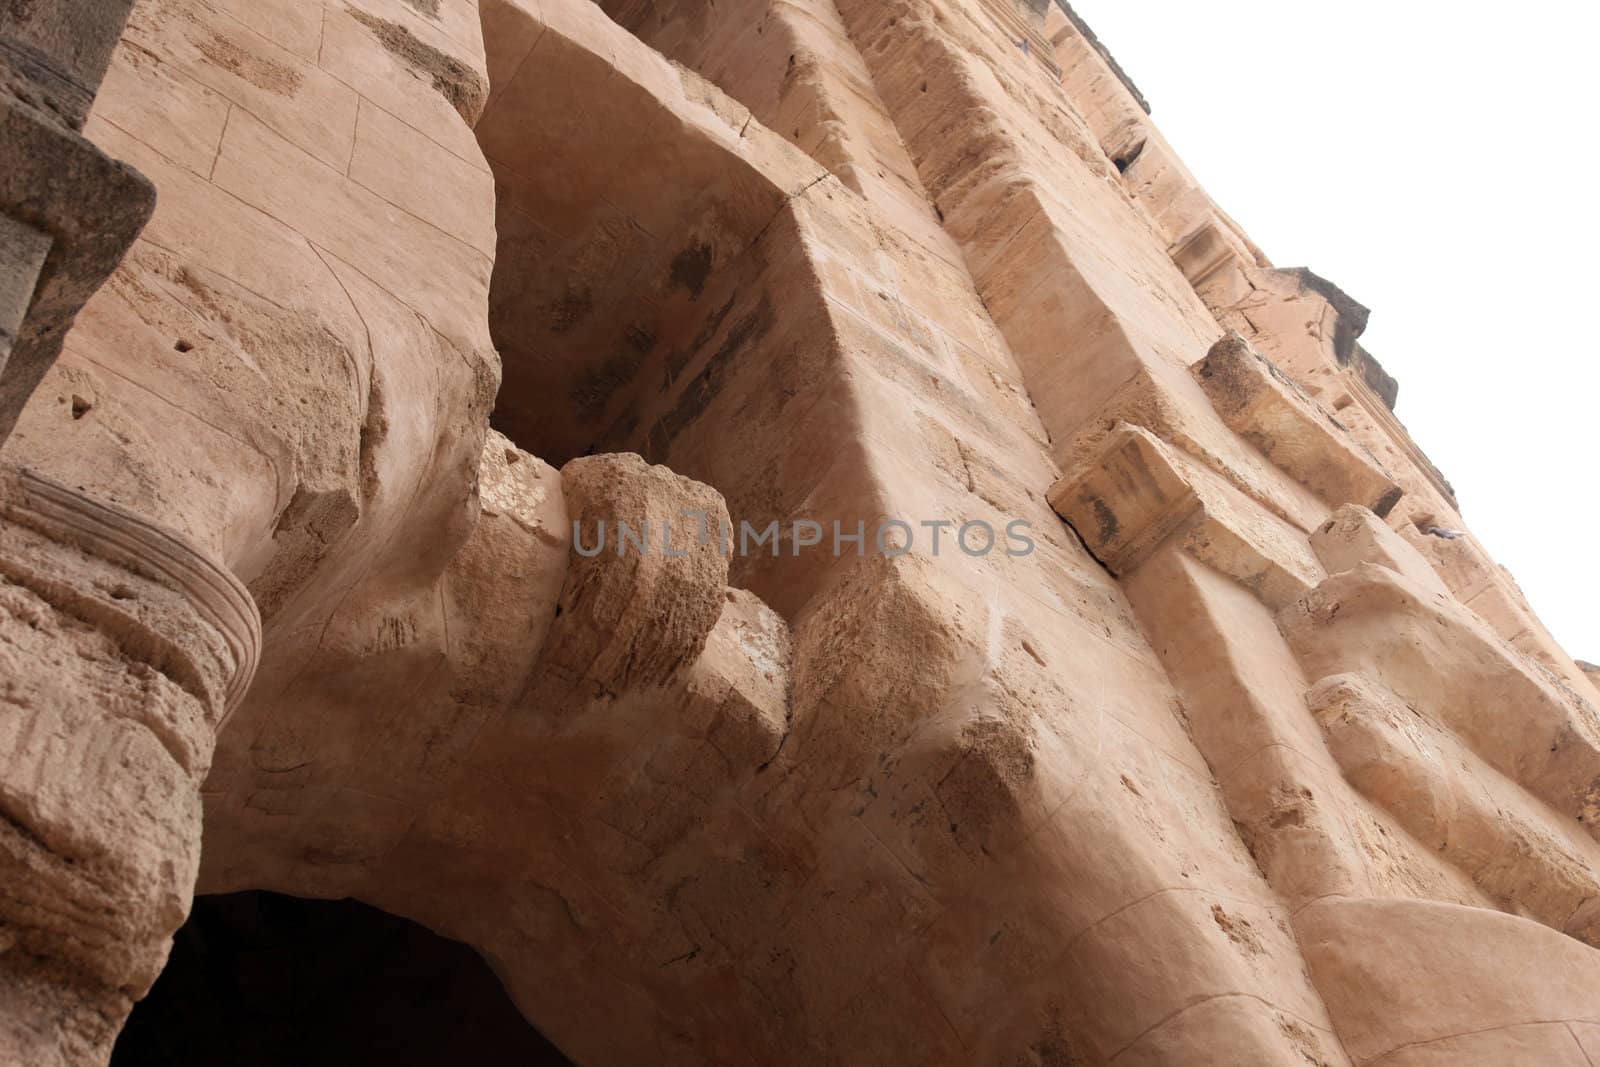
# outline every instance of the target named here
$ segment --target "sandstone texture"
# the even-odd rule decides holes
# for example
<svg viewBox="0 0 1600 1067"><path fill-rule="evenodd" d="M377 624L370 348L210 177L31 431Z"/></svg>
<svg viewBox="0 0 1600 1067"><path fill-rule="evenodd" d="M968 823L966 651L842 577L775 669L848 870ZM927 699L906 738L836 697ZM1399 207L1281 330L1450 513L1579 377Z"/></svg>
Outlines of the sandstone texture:
<svg viewBox="0 0 1600 1067"><path fill-rule="evenodd" d="M1199 186L1159 133L1134 85L1065 4L1021 0L137 0L81 132L154 184L155 214L74 324L0 449L0 1064L106 1064L121 1025L158 976L195 895L253 891L363 902L476 949L529 1023L576 1065L1376 1065L1600 1064L1600 691L1468 532L1451 488L1394 415L1397 385L1359 344L1367 309L1310 270L1276 268ZM40 242L0 221L0 290L41 263Z"/></svg>

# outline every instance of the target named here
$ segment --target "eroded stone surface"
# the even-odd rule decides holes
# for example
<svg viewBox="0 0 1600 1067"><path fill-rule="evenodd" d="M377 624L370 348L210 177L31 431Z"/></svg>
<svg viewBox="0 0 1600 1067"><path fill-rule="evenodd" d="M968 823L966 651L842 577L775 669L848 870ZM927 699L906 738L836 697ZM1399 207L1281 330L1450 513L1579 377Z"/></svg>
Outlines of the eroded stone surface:
<svg viewBox="0 0 1600 1067"><path fill-rule="evenodd" d="M11 509L0 542L1 724L0 1039L21 1063L103 1062L119 1021L152 980L195 889L356 898L469 943L487 958L522 1012L576 1064L1582 1064L1600 1051L1592 988L1600 961L1600 694L1474 541L1426 532L1464 528L1449 487L1393 417L1394 385L1357 343L1366 310L1311 272L1278 270L1200 189L1080 19L1026 0L607 0L148 0L135 10L87 132L152 177L161 201L148 230L83 316L5 449L6 471L35 466L89 513L111 501L150 537L117 551ZM1026 531L1029 551L963 551L973 522Z"/></svg>
<svg viewBox="0 0 1600 1067"><path fill-rule="evenodd" d="M189 544L130 512L103 504L30 471L10 468L0 471L0 663L6 680L0 700L4 776L0 781L0 904L6 1010L0 1014L0 1055L19 1063L68 1064L100 1059L132 1001L147 991L163 964L172 932L186 916L198 873L201 838L199 787L209 770L216 731L250 683L260 650L260 619L242 585Z"/></svg>

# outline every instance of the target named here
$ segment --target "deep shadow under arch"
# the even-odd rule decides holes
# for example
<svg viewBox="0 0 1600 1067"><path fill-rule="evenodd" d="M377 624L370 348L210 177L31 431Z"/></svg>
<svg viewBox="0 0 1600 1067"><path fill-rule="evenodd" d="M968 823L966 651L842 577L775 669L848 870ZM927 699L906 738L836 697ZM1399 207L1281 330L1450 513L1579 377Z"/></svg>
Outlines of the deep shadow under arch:
<svg viewBox="0 0 1600 1067"><path fill-rule="evenodd" d="M436 1067L467 1063L483 1067L566 1067L570 1062L519 1014L488 965L468 946L439 936L419 925L352 900L316 902L260 891L196 898L190 918L176 934L170 962L146 999L136 1006L114 1050L112 1067L282 1067L345 1067L378 1062L390 1067Z"/></svg>

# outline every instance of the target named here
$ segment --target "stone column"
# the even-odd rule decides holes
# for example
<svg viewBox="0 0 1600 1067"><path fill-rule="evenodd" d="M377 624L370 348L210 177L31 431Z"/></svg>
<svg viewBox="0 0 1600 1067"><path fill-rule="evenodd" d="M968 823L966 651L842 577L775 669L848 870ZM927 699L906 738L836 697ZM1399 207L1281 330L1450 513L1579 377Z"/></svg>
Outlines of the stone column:
<svg viewBox="0 0 1600 1067"><path fill-rule="evenodd" d="M132 5L132 0L10 0L0 16L0 445L6 440L24 403L60 352L64 337L82 306L112 272L150 216L155 203L154 187L136 170L104 154L80 134Z"/></svg>
<svg viewBox="0 0 1600 1067"><path fill-rule="evenodd" d="M188 912L198 869L201 834L200 785L208 771L217 730L250 683L260 648L260 620L250 594L228 571L158 524L24 469L0 468L0 1062L46 1066L104 1062L127 1012L162 970L174 932Z"/></svg>

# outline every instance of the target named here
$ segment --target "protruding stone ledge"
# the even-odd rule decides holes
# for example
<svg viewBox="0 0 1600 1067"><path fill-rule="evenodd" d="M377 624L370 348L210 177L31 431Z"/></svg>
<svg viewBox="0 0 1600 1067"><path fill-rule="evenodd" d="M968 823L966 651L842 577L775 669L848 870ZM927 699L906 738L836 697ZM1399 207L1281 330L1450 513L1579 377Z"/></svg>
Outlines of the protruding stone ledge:
<svg viewBox="0 0 1600 1067"><path fill-rule="evenodd" d="M1078 14L1066 0L1056 0L1055 7L1070 24L1071 28L1089 45L1131 97L1147 115L1151 110L1149 103L1129 76L1087 23ZM1051 34L1057 43L1066 31L1064 26ZM1046 20L1047 30L1052 24L1052 20Z"/></svg>
<svg viewBox="0 0 1600 1067"><path fill-rule="evenodd" d="M1567 820L1553 820L1532 797L1486 765L1451 734L1363 675L1343 674L1324 678L1307 692L1307 702L1348 782L1391 814L1420 842L1471 877L1491 899L1508 901L1525 914L1589 944L1600 947L1600 903L1592 889L1600 880L1600 845Z"/></svg>
<svg viewBox="0 0 1600 1067"><path fill-rule="evenodd" d="M1460 737L1473 752L1568 817L1579 820L1593 836L1600 821L1600 715L1592 705L1560 690L1454 600L1382 566L1364 562L1353 569L1332 576L1278 614L1279 626L1311 678L1358 671L1380 682L1421 714Z"/></svg>
<svg viewBox="0 0 1600 1067"><path fill-rule="evenodd" d="M1060 480L1047 495L1052 506L1077 532L1088 548L1114 575L1125 575L1136 569L1170 539L1176 539L1187 552L1240 582L1273 608L1283 607L1312 588L1324 574L1299 532L1208 471L1193 463L1143 428L1122 423L1108 438L1101 458L1077 478Z"/></svg>
<svg viewBox="0 0 1600 1067"><path fill-rule="evenodd" d="M1450 595L1449 589L1439 575L1421 554L1397 532L1383 522L1370 510L1357 504L1348 504L1341 507L1310 536L1310 545L1330 575L1353 569L1363 563L1375 564L1404 575L1435 594Z"/></svg>
<svg viewBox="0 0 1600 1067"><path fill-rule="evenodd" d="M562 485L575 532L570 564L557 613L541 655L536 700L554 714L577 707L572 701L617 695L626 690L659 686L697 659L722 612L728 565L720 532L729 526L725 502L716 491L630 453L579 458L562 467Z"/></svg>
<svg viewBox="0 0 1600 1067"><path fill-rule="evenodd" d="M1239 234L1216 215L1210 215L1194 231L1179 240L1170 250L1171 257L1188 280L1198 289L1214 274L1228 265L1254 265L1253 255Z"/></svg>
<svg viewBox="0 0 1600 1067"><path fill-rule="evenodd" d="M1271 461L1333 507L1352 502L1369 508L1380 517L1387 515L1403 495L1400 486L1330 413L1323 409L1237 333L1229 332L1211 348L1205 360L1193 367L1194 375L1227 425L1257 447Z"/></svg>

